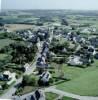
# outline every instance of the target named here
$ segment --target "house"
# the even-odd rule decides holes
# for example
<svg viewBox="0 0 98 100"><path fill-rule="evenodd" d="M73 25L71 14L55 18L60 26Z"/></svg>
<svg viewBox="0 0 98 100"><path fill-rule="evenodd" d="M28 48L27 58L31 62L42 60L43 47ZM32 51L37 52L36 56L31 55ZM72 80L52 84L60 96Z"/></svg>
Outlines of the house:
<svg viewBox="0 0 98 100"><path fill-rule="evenodd" d="M2 85L0 85L0 90L2 90Z"/></svg>
<svg viewBox="0 0 98 100"><path fill-rule="evenodd" d="M98 60L98 51L94 56L94 58Z"/></svg>
<svg viewBox="0 0 98 100"><path fill-rule="evenodd" d="M27 62L24 66L25 70L27 71L30 66Z"/></svg>
<svg viewBox="0 0 98 100"><path fill-rule="evenodd" d="M50 54L51 57L56 57L56 54L55 53L51 51Z"/></svg>
<svg viewBox="0 0 98 100"><path fill-rule="evenodd" d="M47 100L45 98L45 94L43 90L37 89L39 90L36 90L31 94L26 95L26 98L25 95L22 99L21 98L21 97L19 98L22 100ZM16 97L15 100L18 100L18 97L17 99Z"/></svg>
<svg viewBox="0 0 98 100"><path fill-rule="evenodd" d="M64 47L62 50L62 53L66 53L67 51L66 47L65 49Z"/></svg>
<svg viewBox="0 0 98 100"><path fill-rule="evenodd" d="M98 37L91 37L93 38L89 38L89 40L90 44L96 48L98 47Z"/></svg>
<svg viewBox="0 0 98 100"><path fill-rule="evenodd" d="M96 51L94 47L92 46L88 46L88 52L92 54L93 55L97 54L96 53Z"/></svg>
<svg viewBox="0 0 98 100"><path fill-rule="evenodd" d="M85 33L90 34L91 32L92 31L88 28L84 28L81 32L81 33Z"/></svg>
<svg viewBox="0 0 98 100"><path fill-rule="evenodd" d="M7 80L11 80L12 76L10 72L11 71L5 71L3 74L3 78Z"/></svg>
<svg viewBox="0 0 98 100"><path fill-rule="evenodd" d="M70 65L74 66L77 65L75 66L82 65L83 65L83 61L82 63L81 58L82 57L78 56L72 55L74 56L70 56L68 59L68 60L67 64Z"/></svg>
<svg viewBox="0 0 98 100"><path fill-rule="evenodd" d="M37 68L43 69L48 67L48 64L43 62L44 61L41 61L36 63Z"/></svg>
<svg viewBox="0 0 98 100"><path fill-rule="evenodd" d="M40 39L41 40L47 39L49 37L48 30L42 29L38 29L37 34L37 35Z"/></svg>
<svg viewBox="0 0 98 100"><path fill-rule="evenodd" d="M42 69L48 67L48 65L45 60L46 60L44 56L42 56L38 58L36 64L37 68L41 68Z"/></svg>
<svg viewBox="0 0 98 100"><path fill-rule="evenodd" d="M41 46L41 42L39 38L38 38L37 42L38 40L37 45L38 50L40 50Z"/></svg>
<svg viewBox="0 0 98 100"><path fill-rule="evenodd" d="M2 75L1 73L0 79L3 81L7 81L8 86L9 85L16 80L16 73L12 73L9 71L4 71Z"/></svg>
<svg viewBox="0 0 98 100"><path fill-rule="evenodd" d="M49 48L47 47L43 48L42 49L42 53L41 51L42 56L44 53L47 57L48 51L49 53Z"/></svg>
<svg viewBox="0 0 98 100"><path fill-rule="evenodd" d="M51 77L51 73L50 75L49 71L45 70L40 76L38 82L39 86L48 86L49 85L49 81Z"/></svg>

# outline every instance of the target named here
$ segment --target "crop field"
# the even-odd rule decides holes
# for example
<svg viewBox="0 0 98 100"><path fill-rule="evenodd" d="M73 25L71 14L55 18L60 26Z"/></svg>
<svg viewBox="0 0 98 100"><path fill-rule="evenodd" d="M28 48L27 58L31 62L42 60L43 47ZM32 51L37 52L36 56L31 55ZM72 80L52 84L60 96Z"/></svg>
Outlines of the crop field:
<svg viewBox="0 0 98 100"><path fill-rule="evenodd" d="M22 30L26 29L30 29L34 27L32 25L20 24L6 24L5 26L8 30L13 31Z"/></svg>

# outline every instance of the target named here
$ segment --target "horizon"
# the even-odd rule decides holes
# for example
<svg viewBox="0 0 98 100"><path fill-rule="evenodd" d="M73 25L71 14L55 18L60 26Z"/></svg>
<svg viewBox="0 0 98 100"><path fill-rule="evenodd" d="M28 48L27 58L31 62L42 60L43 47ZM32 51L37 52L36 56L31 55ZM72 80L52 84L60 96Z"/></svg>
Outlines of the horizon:
<svg viewBox="0 0 98 100"><path fill-rule="evenodd" d="M48 11L46 10L53 11L51 10L58 11L62 10L63 12L63 10L66 11L85 11L83 12L90 11L98 11L98 10L94 9L96 10L88 10L84 9L86 10L80 9L1 9L1 11L26 11L33 10L31 11L36 10L46 11L44 10Z"/></svg>

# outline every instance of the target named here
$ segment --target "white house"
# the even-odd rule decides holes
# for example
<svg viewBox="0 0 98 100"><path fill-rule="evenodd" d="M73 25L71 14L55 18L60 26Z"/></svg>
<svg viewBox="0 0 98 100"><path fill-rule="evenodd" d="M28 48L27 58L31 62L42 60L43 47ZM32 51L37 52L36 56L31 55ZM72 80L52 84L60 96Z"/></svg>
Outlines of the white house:
<svg viewBox="0 0 98 100"><path fill-rule="evenodd" d="M78 56L70 56L68 62L66 62L70 65L76 66L74 65L78 66L76 65L82 65L83 63L80 59L82 58Z"/></svg>
<svg viewBox="0 0 98 100"><path fill-rule="evenodd" d="M92 46L88 46L88 52L92 53L92 55L95 55L96 53L96 51L94 47Z"/></svg>
<svg viewBox="0 0 98 100"><path fill-rule="evenodd" d="M27 71L30 66L27 62L24 66L24 67L26 70Z"/></svg>
<svg viewBox="0 0 98 100"><path fill-rule="evenodd" d="M44 72L40 75L41 79L41 81L46 82L48 82L51 77L51 74L47 71Z"/></svg>
<svg viewBox="0 0 98 100"><path fill-rule="evenodd" d="M8 82L6 83L9 85L16 80L16 73L12 73L9 71L5 71L3 74L3 78L7 78Z"/></svg>

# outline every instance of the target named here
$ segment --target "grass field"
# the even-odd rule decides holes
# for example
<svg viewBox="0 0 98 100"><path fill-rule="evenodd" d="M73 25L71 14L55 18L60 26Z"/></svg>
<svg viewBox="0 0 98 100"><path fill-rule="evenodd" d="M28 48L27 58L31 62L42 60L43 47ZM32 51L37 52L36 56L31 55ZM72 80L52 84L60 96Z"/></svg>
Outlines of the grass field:
<svg viewBox="0 0 98 100"><path fill-rule="evenodd" d="M48 92L45 93L46 100L57 100L55 99L59 97L59 95L54 93ZM69 97L68 97L65 96L60 99L61 100L77 100Z"/></svg>
<svg viewBox="0 0 98 100"><path fill-rule="evenodd" d="M60 100L77 100L69 97L65 97L65 96Z"/></svg>
<svg viewBox="0 0 98 100"><path fill-rule="evenodd" d="M94 61L96 62L90 67L82 69L80 68L72 67L64 66L63 69L66 76L66 77L70 77L71 80L67 82L62 83L58 85L57 84L57 88L62 90L65 91L81 95L97 96L98 96L98 77L97 79L98 75L98 69L97 64L98 66L98 61Z"/></svg>
<svg viewBox="0 0 98 100"><path fill-rule="evenodd" d="M7 39L0 39L0 49L4 47L5 46L7 46L15 41L8 39Z"/></svg>
<svg viewBox="0 0 98 100"><path fill-rule="evenodd" d="M47 92L46 94L45 92L46 100L54 100L59 96L57 94L49 92Z"/></svg>
<svg viewBox="0 0 98 100"><path fill-rule="evenodd" d="M4 60L8 55L6 54L0 54L0 60Z"/></svg>

